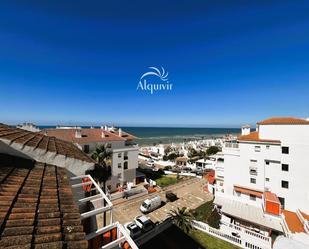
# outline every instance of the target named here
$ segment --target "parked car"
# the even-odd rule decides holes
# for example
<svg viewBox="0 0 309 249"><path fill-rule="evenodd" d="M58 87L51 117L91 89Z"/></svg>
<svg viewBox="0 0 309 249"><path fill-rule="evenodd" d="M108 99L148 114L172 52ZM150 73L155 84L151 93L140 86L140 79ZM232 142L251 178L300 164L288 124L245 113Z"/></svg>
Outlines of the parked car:
<svg viewBox="0 0 309 249"><path fill-rule="evenodd" d="M153 229L155 225L154 224L149 218L143 215L139 216L137 216L134 220L134 221L136 224L143 232L147 232Z"/></svg>
<svg viewBox="0 0 309 249"><path fill-rule="evenodd" d="M170 191L167 191L165 196L166 196L167 201L172 202L177 200L178 199L177 195Z"/></svg>
<svg viewBox="0 0 309 249"><path fill-rule="evenodd" d="M129 234L132 239L134 239L138 237L142 234L142 231L140 227L138 226L133 222L129 222L124 225L126 230Z"/></svg>
<svg viewBox="0 0 309 249"><path fill-rule="evenodd" d="M141 212L144 213L150 212L156 209L161 206L161 200L160 196L157 196L153 197L154 198L143 200L145 201L141 204L140 209Z"/></svg>

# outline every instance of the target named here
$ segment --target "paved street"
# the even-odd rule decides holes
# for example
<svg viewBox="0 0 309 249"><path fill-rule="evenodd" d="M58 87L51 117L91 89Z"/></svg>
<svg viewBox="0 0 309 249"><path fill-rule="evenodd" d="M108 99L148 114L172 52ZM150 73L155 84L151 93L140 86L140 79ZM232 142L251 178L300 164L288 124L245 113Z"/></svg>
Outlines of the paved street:
<svg viewBox="0 0 309 249"><path fill-rule="evenodd" d="M167 213L172 210L178 208L187 207L191 209L194 209L199 206L203 203L212 199L212 195L203 191L203 186L207 182L203 179L194 178L192 179L185 180L179 183L165 188L155 193L149 195L134 199L130 200L118 200L118 202L114 202L113 214L114 220L118 220L121 224L132 221L135 217L142 214L139 210L140 205L145 199L150 198L156 195L160 195L161 199L166 202L165 196L165 192L170 190L177 194L179 199L176 201L171 203L167 203L160 208L146 215L154 222L159 221L163 221L167 217Z"/></svg>

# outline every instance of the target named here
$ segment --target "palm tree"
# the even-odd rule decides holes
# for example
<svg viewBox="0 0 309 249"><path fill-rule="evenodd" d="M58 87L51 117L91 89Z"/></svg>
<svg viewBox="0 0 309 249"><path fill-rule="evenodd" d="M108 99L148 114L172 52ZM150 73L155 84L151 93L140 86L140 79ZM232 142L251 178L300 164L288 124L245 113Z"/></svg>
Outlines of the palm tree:
<svg viewBox="0 0 309 249"><path fill-rule="evenodd" d="M100 145L102 146L97 147L95 151L93 152L91 157L99 164L104 164L102 163L108 164L108 160L112 159L111 158L112 153L110 149L109 151L108 148L104 145Z"/></svg>
<svg viewBox="0 0 309 249"><path fill-rule="evenodd" d="M100 145L102 146L97 147L95 151L93 153L91 157L98 163L94 165L94 169L89 171L88 173L102 186L103 186L103 192L106 193L106 183L110 177L111 175L111 165L107 166L108 160L112 159L111 158L112 153L110 150L109 151L105 145ZM104 226L106 226L106 212L104 212L103 219ZM106 202L104 199L104 206L106 206Z"/></svg>
<svg viewBox="0 0 309 249"><path fill-rule="evenodd" d="M192 228L192 224L191 224L193 217L189 210L185 207L181 208L177 208L177 210L172 210L172 211L168 213L168 217L171 218L174 223L175 224L181 229L187 233L189 233Z"/></svg>

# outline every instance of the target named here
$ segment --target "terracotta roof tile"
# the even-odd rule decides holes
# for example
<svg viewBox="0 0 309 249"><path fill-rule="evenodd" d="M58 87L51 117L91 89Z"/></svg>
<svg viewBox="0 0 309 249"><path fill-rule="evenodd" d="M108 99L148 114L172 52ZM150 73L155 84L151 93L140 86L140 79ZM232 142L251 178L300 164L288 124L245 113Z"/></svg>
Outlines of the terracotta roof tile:
<svg viewBox="0 0 309 249"><path fill-rule="evenodd" d="M68 248L88 248L88 243L85 239L85 235L81 224L80 215L73 199L72 191L69 185L69 179L66 174L66 170L55 166L38 163L30 167L23 167L19 164L14 168L11 164L11 169L2 166L1 154L0 156L0 216L2 220L0 228L0 248ZM67 226L72 226L72 228L68 229ZM66 199L63 201L64 195Z"/></svg>
<svg viewBox="0 0 309 249"><path fill-rule="evenodd" d="M32 147L35 149L39 149L43 150L47 152L52 152L58 154L63 155L67 157L76 159L91 163L95 162L87 155L83 152L76 146L70 142L62 140L58 138L43 135L43 134L27 131L21 129L8 126L9 125L0 124L0 140L7 140L11 143L16 143L21 144L25 147L26 146Z"/></svg>
<svg viewBox="0 0 309 249"><path fill-rule="evenodd" d="M259 122L256 124L262 125L279 124L299 125L309 125L309 120L299 118L291 117L272 117L274 118L269 118Z"/></svg>
<svg viewBox="0 0 309 249"><path fill-rule="evenodd" d="M60 139L74 143L82 144L86 143L97 142L123 141L136 139L136 137L128 133L124 132L122 132L122 136L120 138L118 130L114 131L107 131L103 129L97 128L87 128L77 129L74 128L70 129L46 129L40 132L49 136L53 136ZM81 137L76 137L75 135L77 130L81 132ZM104 133L104 137L102 137L102 132Z"/></svg>
<svg viewBox="0 0 309 249"><path fill-rule="evenodd" d="M255 132L251 132L251 133L247 135L243 135L238 137L238 141L254 141L258 142L275 143L280 143L280 141L278 140L264 139L260 139L259 134L256 130Z"/></svg>
<svg viewBox="0 0 309 249"><path fill-rule="evenodd" d="M286 210L282 210L283 215L284 213L286 223L287 223L289 230L293 233L298 233L305 232L303 224L301 222L298 217L296 213Z"/></svg>

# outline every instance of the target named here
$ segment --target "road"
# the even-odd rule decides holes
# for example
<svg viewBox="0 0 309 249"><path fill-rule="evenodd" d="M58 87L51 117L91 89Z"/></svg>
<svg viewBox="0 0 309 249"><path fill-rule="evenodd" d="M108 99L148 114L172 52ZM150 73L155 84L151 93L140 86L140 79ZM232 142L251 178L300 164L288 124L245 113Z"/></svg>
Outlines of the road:
<svg viewBox="0 0 309 249"><path fill-rule="evenodd" d="M166 191L172 191L177 194L179 199L171 203L167 202L164 206L146 215L154 222L161 221L166 219L168 213L172 210L178 208L187 207L190 209L194 209L204 203L212 199L212 195L203 191L203 187L206 182L204 179L193 178L193 179L184 180L179 183L172 185L160 190L157 192L149 195L134 199L130 200L124 200L122 199L112 203L114 204L113 211L113 219L118 221L123 224L131 221L137 216L142 214L139 210L141 203L146 199L156 195L159 195L163 201L166 201L165 195Z"/></svg>

